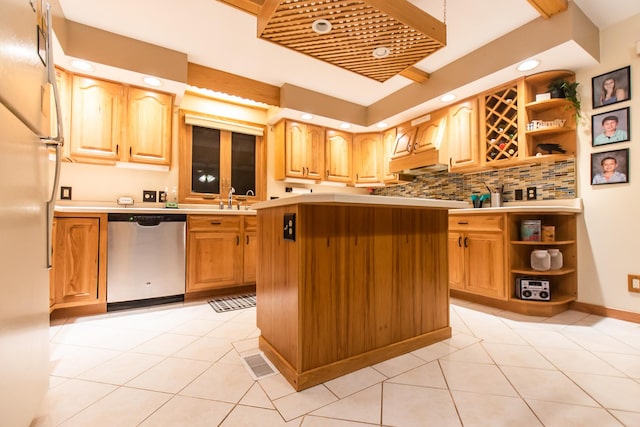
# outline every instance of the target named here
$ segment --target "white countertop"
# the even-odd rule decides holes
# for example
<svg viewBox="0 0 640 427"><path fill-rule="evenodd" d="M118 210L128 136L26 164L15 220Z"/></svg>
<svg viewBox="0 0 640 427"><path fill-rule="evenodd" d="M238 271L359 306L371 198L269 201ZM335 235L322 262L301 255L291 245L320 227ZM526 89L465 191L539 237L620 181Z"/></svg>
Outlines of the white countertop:
<svg viewBox="0 0 640 427"><path fill-rule="evenodd" d="M123 206L119 206L114 203L109 203L91 202L93 203L80 205L74 204L56 204L55 208L55 212L79 213L120 213L143 214L194 214L237 215L257 215L254 209L246 209L243 205L239 211L236 206L232 209L221 209L217 206L209 205L181 205L177 208L165 208L160 206L146 207L140 204L136 205Z"/></svg>
<svg viewBox="0 0 640 427"><path fill-rule="evenodd" d="M469 202L466 208L453 210L449 213L458 214L463 214L475 213L479 214L486 213L524 213L528 212L571 213L583 213L583 205L581 197L572 199L540 200L506 202L502 207L494 208L490 207L478 208L472 208Z"/></svg>
<svg viewBox="0 0 640 427"><path fill-rule="evenodd" d="M449 209L464 208L470 205L466 202L447 200L416 198L383 196L350 194L336 193L310 193L280 198L253 204L252 208L259 210L260 209L297 204L333 204L356 205L408 207L444 209Z"/></svg>

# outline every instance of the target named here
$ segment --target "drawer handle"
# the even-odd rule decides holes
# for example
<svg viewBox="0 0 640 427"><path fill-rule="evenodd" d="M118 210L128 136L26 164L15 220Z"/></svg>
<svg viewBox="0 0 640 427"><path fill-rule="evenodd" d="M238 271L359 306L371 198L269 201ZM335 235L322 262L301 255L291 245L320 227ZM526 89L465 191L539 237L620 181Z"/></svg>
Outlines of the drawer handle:
<svg viewBox="0 0 640 427"><path fill-rule="evenodd" d="M458 224L461 225L468 225L468 221L459 221Z"/></svg>
<svg viewBox="0 0 640 427"><path fill-rule="evenodd" d="M223 223L220 221L211 221L210 224L213 225L220 225Z"/></svg>

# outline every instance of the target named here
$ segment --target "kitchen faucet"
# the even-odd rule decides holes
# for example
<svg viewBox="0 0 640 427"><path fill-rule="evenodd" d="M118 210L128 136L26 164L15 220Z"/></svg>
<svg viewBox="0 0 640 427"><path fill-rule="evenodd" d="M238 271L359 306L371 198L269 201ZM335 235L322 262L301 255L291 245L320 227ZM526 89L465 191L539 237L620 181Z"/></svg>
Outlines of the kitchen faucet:
<svg viewBox="0 0 640 427"><path fill-rule="evenodd" d="M248 189L245 195L248 196L255 196L255 194L253 190L249 189L249 191Z"/></svg>
<svg viewBox="0 0 640 427"><path fill-rule="evenodd" d="M228 208L231 209L232 209L232 201L233 203L232 196L234 192L235 194L235 189L232 187L230 187L228 194Z"/></svg>

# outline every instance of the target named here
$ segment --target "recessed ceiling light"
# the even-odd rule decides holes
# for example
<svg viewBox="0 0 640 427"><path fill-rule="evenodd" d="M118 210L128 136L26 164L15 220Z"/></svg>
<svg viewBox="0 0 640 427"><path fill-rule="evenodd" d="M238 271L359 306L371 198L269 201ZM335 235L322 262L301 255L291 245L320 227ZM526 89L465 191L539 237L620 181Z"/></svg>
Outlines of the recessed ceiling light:
<svg viewBox="0 0 640 427"><path fill-rule="evenodd" d="M332 27L331 23L328 20L324 19L317 19L319 20L315 20L312 24L312 27L313 31L319 34L325 34L331 31Z"/></svg>
<svg viewBox="0 0 640 427"><path fill-rule="evenodd" d="M146 84L152 86L157 87L162 86L162 81L159 79L155 77L145 77L143 80Z"/></svg>
<svg viewBox="0 0 640 427"><path fill-rule="evenodd" d="M348 123L342 123L340 126L340 128L344 129L348 129L352 126Z"/></svg>
<svg viewBox="0 0 640 427"><path fill-rule="evenodd" d="M90 64L87 62L80 60L72 60L71 62L71 66L76 69L83 71L93 71L94 67Z"/></svg>
<svg viewBox="0 0 640 427"><path fill-rule="evenodd" d="M379 128L385 128L389 125L385 122L379 122L376 126Z"/></svg>
<svg viewBox="0 0 640 427"><path fill-rule="evenodd" d="M456 97L454 94L448 93L450 94L446 94L442 96L441 95L440 101L443 102L449 102L457 98Z"/></svg>
<svg viewBox="0 0 640 427"><path fill-rule="evenodd" d="M523 62L518 65L517 68L518 71L528 71L533 69L540 65L540 61L535 59L531 59Z"/></svg>
<svg viewBox="0 0 640 427"><path fill-rule="evenodd" d="M379 47L374 48L372 53L373 57L379 59L386 58L390 53L390 49L387 47L383 46L379 46Z"/></svg>
<svg viewBox="0 0 640 427"><path fill-rule="evenodd" d="M305 114L302 114L301 118L304 120L309 120L313 119L313 115L312 115L308 113L303 113Z"/></svg>

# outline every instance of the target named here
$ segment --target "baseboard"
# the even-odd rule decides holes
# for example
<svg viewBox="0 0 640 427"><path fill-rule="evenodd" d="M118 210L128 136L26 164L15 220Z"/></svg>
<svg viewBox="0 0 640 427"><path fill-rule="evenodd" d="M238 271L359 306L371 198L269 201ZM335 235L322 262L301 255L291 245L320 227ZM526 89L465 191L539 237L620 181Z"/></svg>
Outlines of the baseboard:
<svg viewBox="0 0 640 427"><path fill-rule="evenodd" d="M640 324L640 313L636 313L597 305L579 302L572 302L569 308L575 310L605 317L608 317Z"/></svg>

